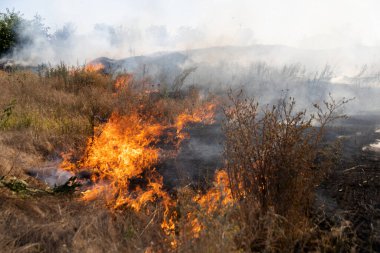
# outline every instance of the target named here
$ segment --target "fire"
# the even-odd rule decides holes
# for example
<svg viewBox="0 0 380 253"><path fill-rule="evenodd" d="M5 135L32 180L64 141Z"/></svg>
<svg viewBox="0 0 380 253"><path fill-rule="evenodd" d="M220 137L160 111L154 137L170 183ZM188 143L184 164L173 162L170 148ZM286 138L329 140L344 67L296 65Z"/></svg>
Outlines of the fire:
<svg viewBox="0 0 380 253"><path fill-rule="evenodd" d="M199 205L209 213L213 212L217 210L222 207L226 207L232 205L234 201L232 195L231 190L229 187L229 180L227 172L224 170L220 170L215 172L214 184L212 188L205 194L196 196L194 199Z"/></svg>
<svg viewBox="0 0 380 253"><path fill-rule="evenodd" d="M189 123L196 123L203 122L207 124L211 124L214 123L214 115L217 104L214 102L210 102L198 108L192 113L187 113L185 112L181 114L177 117L175 125L177 129L177 133L181 132L185 125Z"/></svg>
<svg viewBox="0 0 380 253"><path fill-rule="evenodd" d="M84 199L92 199L94 194L110 190L116 199L112 200L115 208L123 205L127 205L138 211L144 203L155 200L154 197L167 198L167 194L162 189L162 179L154 169L159 160L159 149L153 146L159 141L164 129L174 127L171 125L159 124L152 121L142 119L137 112L127 116L120 116L116 114L112 115L107 123L96 128L95 132L99 134L88 140L87 148L84 156L78 165L74 165L66 159L62 162L61 167L68 170L83 169L91 169L93 176L93 181L99 184L104 184L108 186L96 187L92 190L87 190L84 194ZM177 128L177 133L180 134L184 126L190 122L201 122L202 119L211 120L212 115L210 111L199 110L191 114L180 114L174 126ZM146 184L145 189L142 189L137 186L131 195L131 187L130 182L132 179L141 178L144 173Z"/></svg>
<svg viewBox="0 0 380 253"><path fill-rule="evenodd" d="M219 170L215 172L213 186L204 194L199 194L194 197L193 201L199 205L201 212L207 215L212 215L217 212L223 211L224 209L229 207L234 204L234 200L231 191L229 187L229 180L227 172L224 170ZM203 227L202 223L197 216L192 213L188 213L187 218L190 224L192 236L195 238L199 237Z"/></svg>
<svg viewBox="0 0 380 253"><path fill-rule="evenodd" d="M93 63L95 64L89 63L91 64L87 64L84 68L85 71L88 72L97 72L105 69L105 66L103 64L99 63Z"/></svg>
<svg viewBox="0 0 380 253"><path fill-rule="evenodd" d="M140 177L144 170L153 170L153 166L158 162L158 150L152 146L158 139L163 129L161 125L142 121L136 113L129 116L120 116L113 114L106 125L100 127L95 131L101 133L96 138L90 139L87 146L86 155L81 162L81 168L91 168L95 176L94 180L97 182L107 183L108 187L102 189L108 188L112 192L112 196L116 196L116 199L110 199L109 202L113 202L115 208L126 204L138 211L145 202L153 199L154 192L162 196L161 188L156 185L161 183L149 178L145 191L138 188L131 194L129 189L131 179ZM89 191L85 196L91 193Z"/></svg>
<svg viewBox="0 0 380 253"><path fill-rule="evenodd" d="M74 164L66 156L60 167L71 171L88 170L92 172L92 180L94 186L82 192L82 200L89 201L99 198L105 199L107 205L114 209L128 207L139 213L150 203L160 203L163 211L161 227L170 238L174 238L178 219L176 208L177 203L164 188L162 176L155 169L160 160L166 158L157 146L166 131L175 128L175 132L169 131L174 136L168 137L173 139L177 149L183 139L188 137L183 128L190 123L201 123L209 124L213 123L217 104L214 100L203 103L199 102L191 108L177 114L174 120L151 117L141 115L142 110L145 115L144 105L135 108L135 110L127 115L120 115L114 112L107 122L95 128L95 135L88 140L85 154L80 161ZM226 172L222 170L216 174L214 187L204 195L199 195L193 199L205 212L211 212L221 205L227 205L232 202L231 194L228 188L228 180ZM131 75L120 75L114 83L117 90L128 85L131 80ZM195 237L200 233L202 226L198 219L189 214L194 233ZM87 65L86 71L96 71L104 67L101 65ZM177 243L175 239L170 239L171 246L176 247Z"/></svg>
<svg viewBox="0 0 380 253"><path fill-rule="evenodd" d="M177 118L174 125L176 127L177 131L178 145L182 142L181 141L189 137L187 134L182 131L187 124L192 123L197 123L202 122L206 124L210 124L214 123L215 112L217 105L218 104L214 101L203 104L205 105L199 107L191 113L185 112L180 114Z"/></svg>
<svg viewBox="0 0 380 253"><path fill-rule="evenodd" d="M124 87L127 87L130 83L132 79L132 75L126 74L122 74L124 75L119 75L116 79L114 86L114 87L118 90Z"/></svg>

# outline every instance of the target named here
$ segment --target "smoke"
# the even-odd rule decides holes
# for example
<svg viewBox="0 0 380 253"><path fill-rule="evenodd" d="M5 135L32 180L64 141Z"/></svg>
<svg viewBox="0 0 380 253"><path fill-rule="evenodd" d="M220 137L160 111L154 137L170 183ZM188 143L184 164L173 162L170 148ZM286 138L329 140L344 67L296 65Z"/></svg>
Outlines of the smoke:
<svg viewBox="0 0 380 253"><path fill-rule="evenodd" d="M47 63L54 65L62 61L70 65L83 64L99 57L118 59L161 52L186 51L203 48L231 46L238 47L249 47L253 45L287 45L262 47L256 50L244 49L232 51L209 50L203 54L194 55L191 61L217 65L224 61L246 66L256 62L265 62L276 67L292 64L302 64L310 71L319 71L327 64L333 66L336 80L356 75L364 64L377 68L380 64L380 48L377 47L380 36L377 31L378 26L374 21L377 16L374 6L378 5L371 1L361 4L350 1L339 2L324 1L308 4L298 0L291 0L286 3L272 0L267 3L260 1L245 1L237 2L227 0L218 2L195 1L190 3L181 1L161 2L142 1L138 3L133 2L115 1L108 3L102 1L80 2L70 1L55 1L48 4L42 1L36 1L31 5L25 2L3 2L0 6L15 8L30 15L38 9L46 19L38 18L26 23L19 31L20 36L27 39L20 47L16 48L11 56L17 63L28 65ZM325 15L327 9L335 15ZM287 15L293 11L296 15ZM47 30L49 26L55 27Z"/></svg>
<svg viewBox="0 0 380 253"><path fill-rule="evenodd" d="M106 58L99 61L111 69L113 73L130 72L137 78L149 77L153 83L160 83L161 87L171 87L182 73L188 69L197 68L184 81L183 87L194 85L202 87L204 91L223 92L230 88L246 90L250 95L260 97L261 103L272 103L285 94L296 98L300 107L322 102L330 93L336 98L356 98L349 106L350 114L361 111L375 110L380 104L377 99L379 94L377 87L380 83L380 52L378 48L359 46L341 49L309 50L276 45L268 45L222 46L225 44L243 42L249 44L255 42L251 32L241 30L233 38L208 36L207 28L199 29L188 27L181 27L172 33L165 26L159 25L143 29L137 26L113 26L105 24L96 24L89 33L79 33L74 23L68 23L54 31L48 30L39 17L21 26L18 32L22 42L9 57L19 64L35 66L42 63L54 65L63 62L72 65L87 63L99 57L107 57L118 60L105 62ZM168 49L169 48L176 52L152 53ZM220 39L219 47L207 47L216 43ZM153 52L142 57L137 57L145 52ZM192 48L205 47L201 50Z"/></svg>
<svg viewBox="0 0 380 253"><path fill-rule="evenodd" d="M33 63L48 62L55 63L62 61L69 63L85 62L101 56L118 59L132 56L143 55L159 51L179 51L219 46L247 46L255 44L274 45L283 45L300 49L308 49L310 57L324 60L323 64L344 66L351 65L371 64L379 58L378 48L373 50L376 54L362 55L362 50L356 47L360 45L377 48L380 38L378 12L380 5L379 1L369 0L358 1L352 0L338 0L334 1L322 0L309 3L301 0L290 0L286 1L274 0L263 1L257 0L241 0L237 2L232 0L210 1L159 0L155 1L145 0L138 1L128 0L123 1L119 0L109 1L94 0L88 1L62 0L52 1L36 0L32 2L24 0L17 1L3 0L0 4L0 9L15 8L29 18L39 12L46 20L46 25L53 27L50 32L53 38L41 38L37 33L29 48L33 53L32 57L27 57L22 53L17 54L19 59ZM293 59L293 55L279 52L282 59L285 54L289 59L286 64L298 62L297 56ZM338 49L336 53L325 55L325 49ZM303 57L301 63L311 65L310 60ZM71 27L66 27L62 24L72 22ZM272 60L276 63L277 57ZM349 57L344 53L349 52Z"/></svg>
<svg viewBox="0 0 380 253"><path fill-rule="evenodd" d="M171 33L165 26L159 25L153 25L146 28L140 27L136 25L130 26L121 25L117 26L113 26L103 23L94 25L92 30L86 33L79 33L74 23L68 23L54 31L49 30L43 25L40 16L31 21L25 21L18 31L18 36L25 39L6 57L13 59L17 64L28 65L36 65L44 63L49 63L53 65L64 62L70 65L83 64L99 57L105 57L117 59L148 54L161 51L172 51L206 47L217 44L221 45L238 44L240 40L247 44L252 44L254 40L249 31L242 31L231 38L221 35L210 36L208 30L182 26Z"/></svg>
<svg viewBox="0 0 380 253"><path fill-rule="evenodd" d="M326 26L333 17L325 17L306 26L299 21L295 22L292 17L285 17L281 10L268 24L268 15L274 11L265 5L252 12L257 14L254 18L241 8L226 1L221 6L234 6L231 10L210 4L181 5L182 13L176 9L169 13L166 4L156 4L153 9L143 9L135 13L131 13L132 17L122 21L120 12L110 15L106 15L110 22L96 22L86 29L76 20L53 29L48 29L43 19L39 17L25 23L18 31L22 43L8 56L18 64L33 66L44 63L53 65L63 62L70 65L85 64L99 57L107 57L113 60L103 58L99 61L116 73L123 72L132 72L136 78L149 76L153 83L158 83L169 88L186 69L197 68L184 81L184 87L192 85L202 86L203 90L216 92L228 89L243 89L253 96L260 97L263 103L272 103L285 94L295 97L300 105L304 105L322 101L331 93L337 98L357 98L351 104L351 113L363 110L374 110L379 105L377 101L380 78L380 47L368 40L371 27L366 30L361 29L366 23L341 24L334 22L328 30ZM296 1L304 12L298 14L305 20L306 14L317 17L321 14ZM204 10L204 6L213 7L220 12L214 14ZM290 46L262 44L264 42L275 42L294 45ZM278 3L280 7L285 9L294 8L295 5L284 6ZM355 10L353 3L347 3L347 8ZM251 4L247 2L242 5L251 10ZM335 14L342 17L346 15L340 10ZM285 37L293 37L293 42L286 41ZM90 17L90 14L84 13L81 18ZM325 28L320 31L317 29L319 24ZM262 25L248 25L251 21ZM359 9L356 16L366 11ZM111 19L114 15L119 16L119 20ZM152 3L143 2L144 8ZM279 28L273 29L272 24L277 24ZM303 34L294 33L298 28ZM172 23L178 19L178 26ZM334 3L331 8L338 10ZM165 20L165 13L170 17ZM323 9L329 5L322 4ZM193 15L185 14L185 10ZM376 40L376 32L372 37Z"/></svg>

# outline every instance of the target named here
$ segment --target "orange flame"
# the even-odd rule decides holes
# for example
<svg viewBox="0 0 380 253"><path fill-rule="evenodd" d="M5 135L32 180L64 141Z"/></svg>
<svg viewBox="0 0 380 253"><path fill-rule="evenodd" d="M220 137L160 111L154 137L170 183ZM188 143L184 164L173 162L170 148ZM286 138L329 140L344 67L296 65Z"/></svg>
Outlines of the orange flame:
<svg viewBox="0 0 380 253"><path fill-rule="evenodd" d="M132 75L128 74L122 74L124 75L119 75L116 79L114 86L117 90L118 90L124 87L127 87L130 83L132 79Z"/></svg>
<svg viewBox="0 0 380 253"><path fill-rule="evenodd" d="M229 206L233 203L233 199L231 191L229 187L229 180L227 172L224 170L220 170L215 173L214 185L206 194L197 196L194 200L203 208L206 209L208 213L215 211L220 208Z"/></svg>
<svg viewBox="0 0 380 253"><path fill-rule="evenodd" d="M148 119L141 117L137 111L125 116L121 116L116 113L112 114L108 122L97 127L94 136L88 140L85 156L77 164L73 164L67 159L61 164L62 168L73 171L83 169L88 169L92 171L92 180L96 185L82 193L82 200L90 201L100 197L104 198L110 207L117 208L127 206L139 213L149 202L161 202L164 210L161 227L166 234L174 237L176 228L177 214L175 209L176 203L163 188L163 179L155 169L160 159L160 151L155 145L160 141L165 129L176 127L177 147L183 139L187 137L183 130L187 124L201 122L208 124L213 123L216 106L216 102L208 102L186 112L180 113L172 124L166 121L158 123L160 119ZM204 196L199 195L193 200L210 213L217 207L219 202L226 205L230 203L230 193L227 188L227 174L223 171L218 171L215 186ZM130 82L131 75L123 75L116 79L115 88L123 87ZM194 234L198 234L202 228L199 220L193 219ZM101 68L97 67L89 67L89 71ZM176 247L176 241L172 240L172 246Z"/></svg>
<svg viewBox="0 0 380 253"><path fill-rule="evenodd" d="M220 170L215 172L213 187L209 191L204 194L199 194L192 199L199 205L201 210L210 215L216 212L220 212L220 211L233 205L234 201L231 191L229 187L229 178L227 172L224 170ZM194 238L198 238L203 227L202 222L192 213L188 213L187 218L191 227L191 233Z"/></svg>
<svg viewBox="0 0 380 253"><path fill-rule="evenodd" d="M130 180L135 177L140 177L145 169L151 169L158 162L158 150L152 146L160 135L163 128L158 124L147 123L142 121L137 114L120 117L114 113L107 124L97 129L97 131L101 131L100 135L89 141L85 156L81 164L81 168L91 168L96 176L95 181L107 181L109 189L117 197L113 200L115 208L125 204L129 205L136 210L140 209L142 204L152 199L154 191L160 195L162 195L156 181L155 183L151 178L145 192L140 189L136 189L134 193L136 197L132 197L129 191ZM85 196L91 193L87 192Z"/></svg>
<svg viewBox="0 0 380 253"><path fill-rule="evenodd" d="M192 113L182 113L177 117L175 125L177 129L177 133L182 131L182 130L186 124L191 123L196 123L203 122L207 124L212 124L214 121L214 116L216 105L216 103L212 102L210 102L198 108Z"/></svg>
<svg viewBox="0 0 380 253"><path fill-rule="evenodd" d="M87 64L84 68L86 72L97 72L105 69L105 66L103 64L99 63L89 63L91 64Z"/></svg>
<svg viewBox="0 0 380 253"><path fill-rule="evenodd" d="M215 111L217 104L216 102L209 102L199 107L192 113L187 113L185 112L180 114L177 118L174 124L177 130L178 144L176 145L180 145L181 141L189 137L187 134L182 132L183 129L187 124L192 123L197 123L202 122L206 124L210 124L214 123Z"/></svg>

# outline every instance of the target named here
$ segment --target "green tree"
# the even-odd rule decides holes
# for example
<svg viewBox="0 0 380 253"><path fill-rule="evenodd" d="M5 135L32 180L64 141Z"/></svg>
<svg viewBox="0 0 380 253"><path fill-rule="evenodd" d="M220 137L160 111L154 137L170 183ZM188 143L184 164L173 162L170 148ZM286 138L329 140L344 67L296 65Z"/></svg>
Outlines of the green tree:
<svg viewBox="0 0 380 253"><path fill-rule="evenodd" d="M23 20L20 13L13 10L6 9L6 13L0 13L0 57L3 56L11 51L17 44L18 40L18 36L17 31L18 29L21 25Z"/></svg>

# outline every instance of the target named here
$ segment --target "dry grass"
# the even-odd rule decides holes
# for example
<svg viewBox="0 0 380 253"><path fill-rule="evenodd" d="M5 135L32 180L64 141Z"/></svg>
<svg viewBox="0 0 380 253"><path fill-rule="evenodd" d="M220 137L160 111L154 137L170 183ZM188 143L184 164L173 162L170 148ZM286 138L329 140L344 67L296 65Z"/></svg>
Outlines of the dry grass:
<svg viewBox="0 0 380 253"><path fill-rule="evenodd" d="M4 192L1 196L0 216L0 245L4 252L144 252L149 246L159 249L165 246L154 244L163 240L163 235L157 223L151 223L149 229L146 229L147 221L155 217L126 211L122 212L112 212L99 202L86 203L70 197L45 196L43 197L22 199L15 197L4 196Z"/></svg>
<svg viewBox="0 0 380 253"><path fill-rule="evenodd" d="M72 152L74 159L78 159L83 153L87 138L94 134L93 128L107 120L112 111L125 116L136 112L144 119L159 119L159 123L172 124L181 112L190 112L200 104L198 90L191 88L184 97L178 91L175 96L164 93L145 93L138 90L139 82L134 81L116 89L113 85L114 81L111 77L100 72L89 72L82 68L71 69L61 65L41 75L29 72L0 73L1 97L0 111L4 116L1 122L0 140L1 150L1 165L0 176L21 178L34 187L45 188L38 181L25 175L24 170L41 165L46 159L55 159L60 156L60 152ZM146 206L143 212L137 213L125 208L111 212L102 201L87 205L79 200L77 196L53 195L31 196L23 194L12 193L1 188L0 195L3 199L0 210L1 220L1 232L0 247L10 252L140 252L147 250L164 251L172 250L170 243L171 239L166 236L161 229L162 209L159 205ZM13 233L6 233L9 229Z"/></svg>
<svg viewBox="0 0 380 253"><path fill-rule="evenodd" d="M326 221L326 216L314 216L310 211L315 186L332 163L330 157L322 156L321 143L324 125L337 116L333 113L342 103L326 103L327 110L318 110L315 118L307 118L306 112L294 112L294 103L285 101L277 108L266 108L262 113L254 101L234 99L231 107L226 110L226 157L229 176L235 204L226 206L220 202L211 209L194 200L200 193L188 187L177 189L175 198L176 220L175 233L167 236L161 228L163 209L159 203L147 204L140 213L124 207L117 210L109 210L102 200L84 203L78 198L79 192L72 195L43 194L39 196L18 195L0 186L0 248L5 252L249 252L298 252L311 250L319 252L346 252L354 246L348 223L332 224L323 229L319 225ZM82 68L71 69L64 64L39 74L28 72L0 73L0 176L15 176L36 187L44 187L22 172L27 168L38 165L46 160L58 158L61 152L72 152L74 161L83 154L87 138L92 136L94 127L107 120L112 112L122 115L137 113L144 119L159 119L159 123L173 124L180 112L192 112L201 102L198 89L190 88L184 96L180 91L170 95L167 91L147 93L139 91L139 80L134 80L122 87L114 88L112 78L99 72L90 72ZM314 128L312 124L315 119L319 120L322 128ZM194 234L194 224L201 225L201 230ZM212 182L208 182L208 188L212 188Z"/></svg>
<svg viewBox="0 0 380 253"><path fill-rule="evenodd" d="M315 114L309 114L305 111L295 111L295 101L283 99L276 106L260 108L258 103L252 99L244 97L241 93L237 95L230 94L231 105L225 109L226 119L224 127L226 138L225 151L227 172L229 176L232 193L237 202L239 211L240 227L243 234L240 239L241 246L248 250L274 252L291 252L297 249L303 251L309 247L309 241L318 231L310 217L314 200L315 189L335 163L336 157L330 147L323 145L323 138L327 124L345 115L339 115L339 110L348 100L337 101L332 100L323 104L325 108L315 105ZM328 245L316 244L323 249Z"/></svg>
<svg viewBox="0 0 380 253"><path fill-rule="evenodd" d="M55 160L59 158L62 152L69 152L79 156L83 152L87 139L93 132L94 126L100 123L101 119L106 119L111 112L115 101L114 92L110 86L112 82L111 77L97 72L90 72L82 68L75 68L71 69L65 66L47 69L45 74L38 74L27 71L16 71L11 73L0 71L0 150L0 176L15 176L34 183L32 179L24 175L24 170L33 167L37 167L47 160Z"/></svg>

